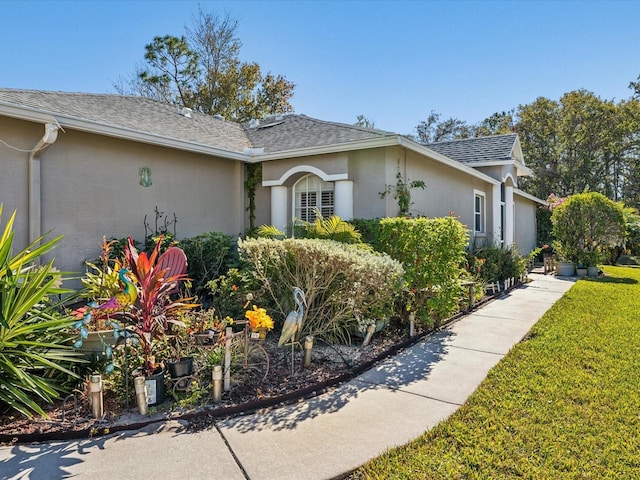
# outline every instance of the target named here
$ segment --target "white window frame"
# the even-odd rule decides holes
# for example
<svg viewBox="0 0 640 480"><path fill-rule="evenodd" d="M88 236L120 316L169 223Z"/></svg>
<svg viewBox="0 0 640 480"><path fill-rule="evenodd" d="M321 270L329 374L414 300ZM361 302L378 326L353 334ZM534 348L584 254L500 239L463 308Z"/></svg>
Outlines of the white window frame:
<svg viewBox="0 0 640 480"><path fill-rule="evenodd" d="M486 195L484 191L474 190L473 205L473 218L474 234L477 236L486 236ZM477 206L477 199L480 199L479 212ZM478 223L480 224L480 230L477 229Z"/></svg>
<svg viewBox="0 0 640 480"><path fill-rule="evenodd" d="M308 174L299 179L293 186L293 202L292 209L294 220L301 220L311 222L316 218L313 212L313 207L318 207L324 218L335 214L335 186L334 182L327 182L318 176L313 174ZM304 207L298 204L299 194L306 194L307 196L311 193L315 193L315 205L308 205ZM310 180L314 180L318 185L310 188ZM303 210L307 213L302 214Z"/></svg>

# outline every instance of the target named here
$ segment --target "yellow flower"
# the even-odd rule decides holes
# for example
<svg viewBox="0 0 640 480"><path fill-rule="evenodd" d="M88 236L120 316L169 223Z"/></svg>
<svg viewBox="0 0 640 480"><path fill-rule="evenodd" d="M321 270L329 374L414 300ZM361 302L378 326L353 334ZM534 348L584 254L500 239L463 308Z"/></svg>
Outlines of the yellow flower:
<svg viewBox="0 0 640 480"><path fill-rule="evenodd" d="M245 316L249 321L249 323L252 329L265 328L268 330L274 329L274 323L270 316L267 314L265 309L259 308L255 305L253 305L253 309L245 311Z"/></svg>

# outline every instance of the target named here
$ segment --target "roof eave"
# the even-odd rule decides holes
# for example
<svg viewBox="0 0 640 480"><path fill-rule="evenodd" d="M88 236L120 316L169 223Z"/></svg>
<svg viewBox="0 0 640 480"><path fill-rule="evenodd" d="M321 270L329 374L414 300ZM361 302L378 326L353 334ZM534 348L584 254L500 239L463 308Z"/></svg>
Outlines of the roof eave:
<svg viewBox="0 0 640 480"><path fill-rule="evenodd" d="M518 177L527 176L532 176L534 172L519 161L515 159L511 159L509 160L490 161L470 162L464 162L464 164L470 166L475 167L488 167L497 166L512 165L516 167Z"/></svg>
<svg viewBox="0 0 640 480"><path fill-rule="evenodd" d="M41 123L56 122L56 118L52 114L28 107L19 106L19 107L14 104L0 101L0 115L6 116L23 120Z"/></svg>
<svg viewBox="0 0 640 480"><path fill-rule="evenodd" d="M528 193L521 190L517 188L514 188L514 194L516 194L522 197L530 200L540 204L544 206L548 206L548 202Z"/></svg>
<svg viewBox="0 0 640 480"><path fill-rule="evenodd" d="M175 139L127 128L84 119L68 115L43 111L32 107L19 106L4 102L0 102L0 114L29 121L41 122L56 122L62 127L97 134L159 146L235 160L247 162L251 159L251 155L193 142Z"/></svg>

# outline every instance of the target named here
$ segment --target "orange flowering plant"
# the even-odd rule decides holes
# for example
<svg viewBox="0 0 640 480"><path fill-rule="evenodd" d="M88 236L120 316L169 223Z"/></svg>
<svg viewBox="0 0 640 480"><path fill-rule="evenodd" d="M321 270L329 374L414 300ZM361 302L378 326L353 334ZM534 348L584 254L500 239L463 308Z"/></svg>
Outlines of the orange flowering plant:
<svg viewBox="0 0 640 480"><path fill-rule="evenodd" d="M245 312L245 316L249 321L251 329L256 330L260 328L265 328L268 330L274 329L274 323L271 317L267 314L266 309L258 307L254 304L252 310L248 310Z"/></svg>

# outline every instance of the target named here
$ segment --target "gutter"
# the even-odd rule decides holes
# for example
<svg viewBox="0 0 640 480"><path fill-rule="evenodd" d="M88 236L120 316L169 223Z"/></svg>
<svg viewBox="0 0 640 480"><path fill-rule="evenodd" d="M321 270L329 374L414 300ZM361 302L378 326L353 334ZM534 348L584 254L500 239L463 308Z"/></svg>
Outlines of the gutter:
<svg viewBox="0 0 640 480"><path fill-rule="evenodd" d="M49 114L34 107L22 106L0 101L0 114L29 121L42 122L53 122L64 127L93 134L97 134L159 146L235 160L250 162L253 156L248 154L188 141L171 138L156 134L143 132L125 127L112 125L101 122L79 118L71 115L55 113L57 121Z"/></svg>
<svg viewBox="0 0 640 480"><path fill-rule="evenodd" d="M522 197L537 203L544 206L548 206L548 202L517 188L514 187L513 192L514 190L514 194L516 194Z"/></svg>
<svg viewBox="0 0 640 480"><path fill-rule="evenodd" d="M29 239L31 243L41 237L41 223L42 215L41 208L42 204L41 199L41 157L45 152L57 139L58 131L60 127L54 119L54 123L48 122L44 125L45 131L43 136L31 150L28 157L28 207Z"/></svg>

